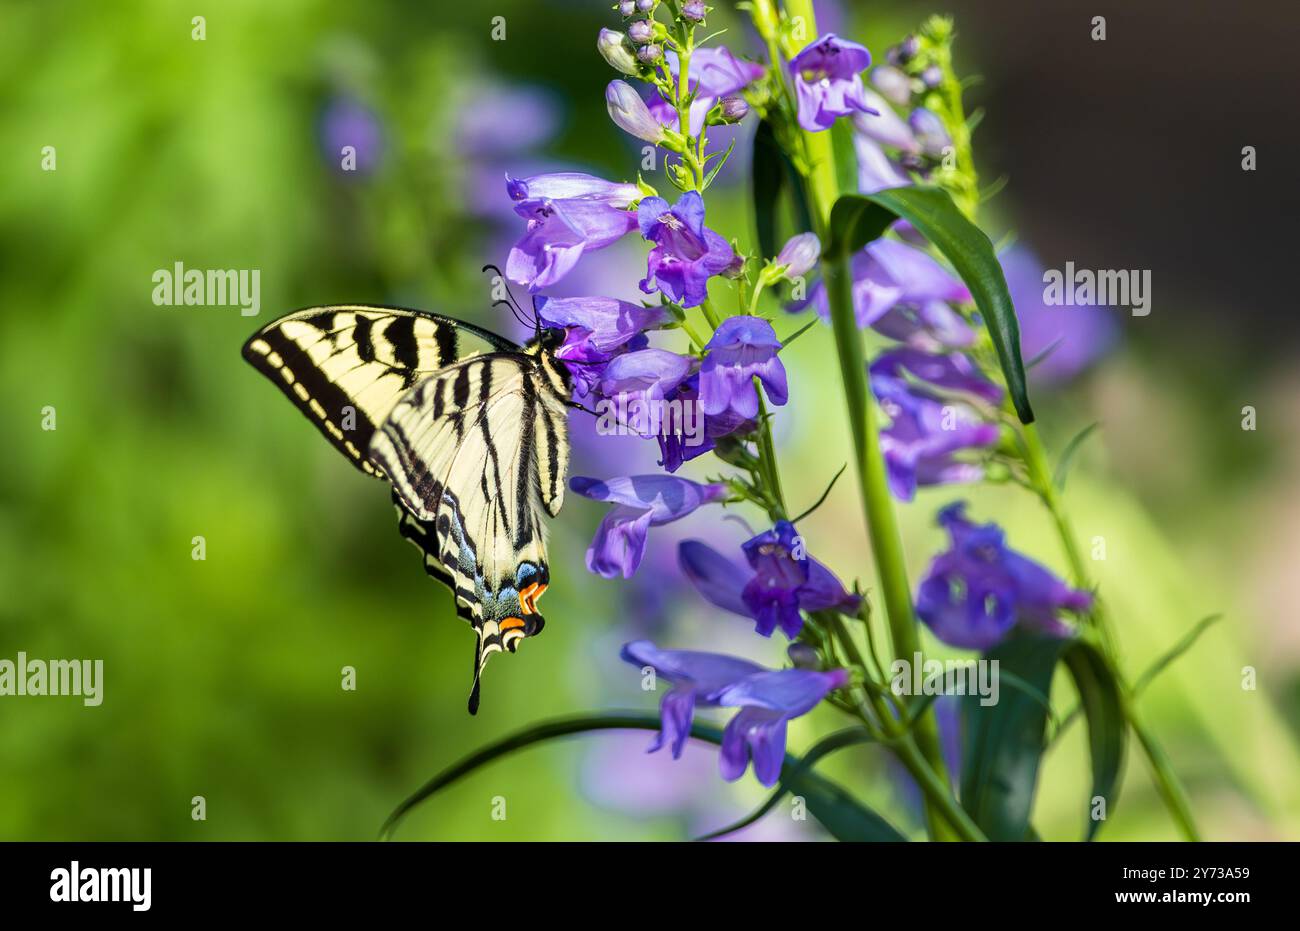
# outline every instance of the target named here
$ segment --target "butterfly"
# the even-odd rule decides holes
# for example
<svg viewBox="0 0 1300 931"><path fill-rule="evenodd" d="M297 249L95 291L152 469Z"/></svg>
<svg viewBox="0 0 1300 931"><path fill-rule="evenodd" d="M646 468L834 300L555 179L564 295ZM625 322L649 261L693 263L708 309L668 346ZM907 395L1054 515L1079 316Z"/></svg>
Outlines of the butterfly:
<svg viewBox="0 0 1300 931"><path fill-rule="evenodd" d="M523 347L486 329L434 313L379 305L338 305L308 308L281 317L255 333L243 346L243 357L269 378L357 468L390 484L401 535L421 550L426 573L452 589L457 612L476 633L470 714L478 712L482 671L493 652L515 652L521 640L538 634L545 624L536 604L549 585L544 519L556 517L562 505L569 454L566 413L573 403L571 374L554 353L564 340L565 330L544 327L534 310L534 336ZM487 349L461 355L460 337L474 336Z"/></svg>

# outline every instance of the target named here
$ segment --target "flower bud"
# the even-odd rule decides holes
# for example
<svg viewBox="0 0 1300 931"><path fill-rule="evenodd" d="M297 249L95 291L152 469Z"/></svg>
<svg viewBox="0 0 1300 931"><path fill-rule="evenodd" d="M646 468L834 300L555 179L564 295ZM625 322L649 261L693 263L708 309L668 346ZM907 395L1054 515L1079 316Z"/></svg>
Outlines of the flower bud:
<svg viewBox="0 0 1300 931"><path fill-rule="evenodd" d="M784 275L791 279L804 276L812 269L820 257L821 247L819 239L815 233L807 232L795 236L788 240L774 261L775 266L784 266Z"/></svg>
<svg viewBox="0 0 1300 931"><path fill-rule="evenodd" d="M921 73L920 78L923 83L927 88L932 90L937 88L943 83L943 70L937 65L932 64L924 69Z"/></svg>
<svg viewBox="0 0 1300 931"><path fill-rule="evenodd" d="M646 65L653 65L661 61L663 57L662 48L656 44L647 44L637 50L637 59L642 63Z"/></svg>
<svg viewBox="0 0 1300 931"><path fill-rule="evenodd" d="M722 119L726 122L738 122L748 115L750 108L744 97L737 95L727 95L722 98L719 103Z"/></svg>
<svg viewBox="0 0 1300 931"><path fill-rule="evenodd" d="M905 106L910 102L912 90L910 77L902 71L890 65L881 65L873 70L871 77L872 83L882 96L892 103L901 106Z"/></svg>
<svg viewBox="0 0 1300 931"><path fill-rule="evenodd" d="M639 73L639 69L633 49L626 36L619 32L613 30L602 28L598 36L597 48L601 55L608 64L616 70L627 75L635 75Z"/></svg>
<svg viewBox="0 0 1300 931"><path fill-rule="evenodd" d="M647 20L638 20L629 24L627 32L628 37L634 44L643 45L650 43L654 35L654 29L652 23Z"/></svg>
<svg viewBox="0 0 1300 931"><path fill-rule="evenodd" d="M805 669L821 669L821 662L817 650L808 644L800 642L794 642L789 645L787 653L792 663L796 668Z"/></svg>
<svg viewBox="0 0 1300 931"><path fill-rule="evenodd" d="M908 35L897 45L890 48L887 53L887 60L894 65L905 65L915 57L920 48L919 40L913 35Z"/></svg>
<svg viewBox="0 0 1300 931"><path fill-rule="evenodd" d="M916 108L909 117L909 124L925 154L933 158L940 157L952 141L941 119L933 112L925 108Z"/></svg>
<svg viewBox="0 0 1300 931"><path fill-rule="evenodd" d="M617 7L619 14L624 18L630 18L635 14L636 10L635 0L620 0Z"/></svg>
<svg viewBox="0 0 1300 931"><path fill-rule="evenodd" d="M653 116L640 96L632 86L621 80L614 80L607 85L606 96L607 108L612 121L626 132L638 138L657 144L663 140L665 133L664 128Z"/></svg>
<svg viewBox="0 0 1300 931"><path fill-rule="evenodd" d="M658 0L636 0L636 9L643 13L650 13L654 11L657 5Z"/></svg>
<svg viewBox="0 0 1300 931"><path fill-rule="evenodd" d="M697 23L702 23L707 15L708 9L702 0L688 0L682 5L681 12L681 18L690 22Z"/></svg>

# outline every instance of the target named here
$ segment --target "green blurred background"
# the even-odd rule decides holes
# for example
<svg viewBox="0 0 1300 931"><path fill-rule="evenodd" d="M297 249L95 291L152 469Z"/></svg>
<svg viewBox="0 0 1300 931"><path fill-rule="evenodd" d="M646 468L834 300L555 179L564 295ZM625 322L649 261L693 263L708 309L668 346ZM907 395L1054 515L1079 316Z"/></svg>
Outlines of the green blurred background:
<svg viewBox="0 0 1300 931"><path fill-rule="evenodd" d="M589 576L582 555L601 508L575 499L554 526L546 634L488 668L479 717L465 715L472 638L395 530L385 490L354 472L238 354L248 333L291 308L350 300L406 303L510 329L489 305L480 265L499 261L519 228L506 207L502 175L564 165L631 178L640 156L605 118L601 89L610 76L594 51L595 31L616 21L605 2L489 3L222 2L204 10L167 0L103 3L4 2L0 32L0 398L0 657L103 658L104 704L86 709L77 698L0 698L0 839L368 839L399 800L444 765L488 740L543 716L600 708L651 708L616 653L622 640L649 633L667 645L710 645L776 664L780 647L709 611L675 579L672 541L691 532L734 544L746 534L712 515L652 536L652 552L633 584ZM1210 838L1300 838L1300 631L1295 612L1300 515L1294 327L1261 268L1275 235L1242 221L1234 250L1192 257L1170 245L1214 228L1140 192L1176 188L1192 167L1150 158L1168 134L1125 80L1185 79L1141 64L1183 53L1128 34L1118 16L1105 57L1088 59L1086 11L1069 2L1039 23L1057 43L1032 52L1030 5L957 3L962 69L989 76L973 95L990 110L977 142L987 181L1006 171L1012 183L990 208L1001 233L1015 228L1053 264L1155 268L1155 313L1140 323L1123 317L1124 344L1084 378L1035 404L1054 449L1092 420L1103 424L1073 473L1066 498L1083 538L1106 537L1107 560L1096 563L1133 677L1207 613L1226 617L1142 699ZM641 753L647 734L554 743L492 766L413 814L398 836L413 839L676 839L722 824L764 795L752 780L724 787L710 750L692 749L680 763ZM792 399L780 422L779 448L793 496L812 500L849 451L829 332L818 328L791 348ZM1062 566L1044 514L1026 495L1006 489L940 489L901 509L914 577L943 541L930 522L935 508L959 495L1007 526L1015 547ZM153 271L174 265L261 270L261 314L244 318L235 307L157 307L151 302ZM1047 760L1035 821L1044 838L1076 838L1087 792L1082 729L1075 728ZM804 527L818 558L870 586L869 554L850 481ZM909 791L877 752L843 753L829 770L908 830L919 826ZM1140 758L1130 754L1122 797L1102 835L1106 840L1174 837ZM879 54L936 8L919 3L854 4L822 13ZM586 285L633 299L639 251L629 247L587 258ZM1201 125L1181 125L1190 146L1218 145L1219 185L1241 184L1237 137L1200 109ZM710 226L747 237L751 221L738 166L710 197ZM600 475L653 463L653 450L581 443L576 471ZM817 838L817 829L775 816L742 837ZM1082 130L1074 157L1067 134L1100 113L1110 118L1111 145ZM339 171L338 135L362 140L358 172ZM720 9L733 49L755 51L752 35ZM830 715L798 721L793 748L834 723ZM1241 288L1200 287L1215 261ZM1260 410L1257 432L1239 429L1244 404ZM492 16L506 17L506 41L491 41ZM1258 689L1241 689L1243 666L1258 670ZM191 820L192 797L206 798L207 820ZM192 40L192 16L206 15L206 39ZM56 148L57 170L41 170L43 146ZM356 668L357 690L341 689L342 667ZM41 430L44 407L56 408L57 430ZM206 560L190 558L195 535L206 538ZM496 796L507 799L506 820L490 817ZM1074 77L1043 89L1040 72Z"/></svg>

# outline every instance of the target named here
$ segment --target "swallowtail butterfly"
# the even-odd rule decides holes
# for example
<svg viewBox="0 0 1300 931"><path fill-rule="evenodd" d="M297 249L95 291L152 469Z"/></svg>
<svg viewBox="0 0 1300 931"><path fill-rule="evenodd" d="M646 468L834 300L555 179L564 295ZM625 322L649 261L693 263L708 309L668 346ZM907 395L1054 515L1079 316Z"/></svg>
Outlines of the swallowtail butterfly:
<svg viewBox="0 0 1300 931"><path fill-rule="evenodd" d="M569 454L566 417L571 395L571 374L553 353L563 340L564 330L546 329L534 317L535 337L523 346L467 323L431 313L388 306L338 305L305 309L280 318L253 335L243 347L244 358L269 378L359 470L390 483L401 534L422 551L426 572L453 590L457 613L471 624L477 636L469 712L478 711L481 673L493 652L515 651L521 641L542 631L544 621L536 606L549 581L543 522L561 509ZM472 335L487 346L484 351L461 355L460 337Z"/></svg>

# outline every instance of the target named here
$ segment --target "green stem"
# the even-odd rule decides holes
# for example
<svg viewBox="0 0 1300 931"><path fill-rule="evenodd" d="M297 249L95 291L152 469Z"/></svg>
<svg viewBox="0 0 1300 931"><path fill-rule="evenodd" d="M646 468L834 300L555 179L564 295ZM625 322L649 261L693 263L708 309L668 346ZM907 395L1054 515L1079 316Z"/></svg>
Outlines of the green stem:
<svg viewBox="0 0 1300 931"><path fill-rule="evenodd" d="M770 428L770 419L757 375L754 382L759 404L759 434L758 447L760 459L760 466L764 471L766 482L774 497L778 512L770 515L774 521L787 519L788 513L780 479L778 466Z"/></svg>
<svg viewBox="0 0 1300 931"><path fill-rule="evenodd" d="M1097 596L1087 619L1100 636L1104 653L1123 692L1124 714L1147 759L1157 790L1170 814L1188 841L1196 841L1200 839L1187 794L1155 736L1143 723L1136 708L1136 697L1122 674L1115 640L1103 601ZM1069 564L1073 583L1077 588L1091 590L1095 587L1052 477L1043 443L1034 424L1028 424L1022 429L1023 449L1031 483L1051 517Z"/></svg>
<svg viewBox="0 0 1300 931"><path fill-rule="evenodd" d="M851 294L852 279L847 251L828 257L823 266L837 350L853 434L855 456L866 521L895 655L910 662L921 652L900 536L886 478L874 406L869 399L869 385L861 334L856 325ZM809 203L823 244L831 207L839 194L834 154L829 132L801 132L809 158L806 182ZM915 747L933 772L934 777L946 786L948 781L933 710L928 708L915 723ZM947 840L960 835L960 828L927 792L926 816L931 838ZM790 16L802 16L810 35L817 35L812 0L787 0L786 7ZM784 70L784 61L774 56L772 67Z"/></svg>

